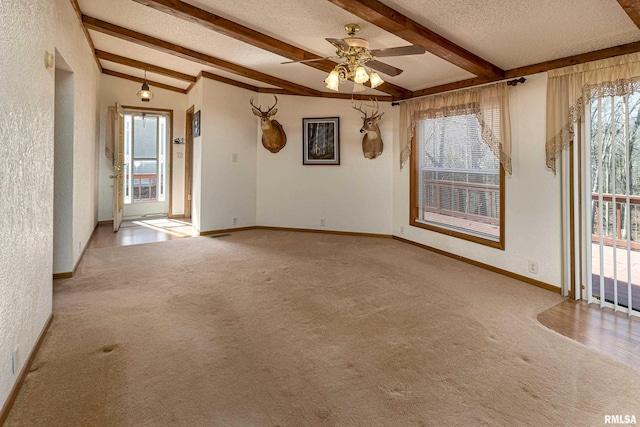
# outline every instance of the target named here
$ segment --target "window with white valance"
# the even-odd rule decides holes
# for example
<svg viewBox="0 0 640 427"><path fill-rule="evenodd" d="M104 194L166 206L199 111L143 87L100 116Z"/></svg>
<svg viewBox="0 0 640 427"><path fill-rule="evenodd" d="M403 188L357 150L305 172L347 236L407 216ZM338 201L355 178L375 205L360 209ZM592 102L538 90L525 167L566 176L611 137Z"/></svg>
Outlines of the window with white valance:
<svg viewBox="0 0 640 427"><path fill-rule="evenodd" d="M604 97L628 95L640 90L640 53L636 53L577 65L554 70L548 71L547 100L546 153L546 164L555 174L556 168L556 159L564 149L573 143L574 137L574 126L584 115L590 100Z"/></svg>
<svg viewBox="0 0 640 427"><path fill-rule="evenodd" d="M498 248L504 249L504 172L511 173L511 151L508 88L505 82L492 85L403 102L401 106L401 167L410 157L412 166L411 181L411 225Z"/></svg>

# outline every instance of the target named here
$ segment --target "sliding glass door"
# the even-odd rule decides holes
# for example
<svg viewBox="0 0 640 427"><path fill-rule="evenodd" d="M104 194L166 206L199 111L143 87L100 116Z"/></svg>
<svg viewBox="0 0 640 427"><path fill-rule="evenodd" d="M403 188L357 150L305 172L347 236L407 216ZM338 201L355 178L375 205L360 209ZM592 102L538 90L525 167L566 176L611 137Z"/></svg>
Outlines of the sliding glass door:
<svg viewBox="0 0 640 427"><path fill-rule="evenodd" d="M585 181L582 191L582 200L584 224L584 261L586 266L587 298L590 303L597 303L602 307L608 307L634 315L640 315L640 94L599 98L591 101L585 127L588 138L583 151L583 174Z"/></svg>

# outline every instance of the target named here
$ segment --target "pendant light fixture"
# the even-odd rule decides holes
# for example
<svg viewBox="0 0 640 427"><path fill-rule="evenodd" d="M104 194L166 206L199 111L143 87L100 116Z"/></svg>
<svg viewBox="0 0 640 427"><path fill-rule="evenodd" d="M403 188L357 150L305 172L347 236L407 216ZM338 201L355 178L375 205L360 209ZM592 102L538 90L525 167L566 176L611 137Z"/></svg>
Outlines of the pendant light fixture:
<svg viewBox="0 0 640 427"><path fill-rule="evenodd" d="M154 95L150 90L146 77L146 69L145 71L145 75L143 84L140 91L137 94L138 98L143 102L149 102L154 96Z"/></svg>

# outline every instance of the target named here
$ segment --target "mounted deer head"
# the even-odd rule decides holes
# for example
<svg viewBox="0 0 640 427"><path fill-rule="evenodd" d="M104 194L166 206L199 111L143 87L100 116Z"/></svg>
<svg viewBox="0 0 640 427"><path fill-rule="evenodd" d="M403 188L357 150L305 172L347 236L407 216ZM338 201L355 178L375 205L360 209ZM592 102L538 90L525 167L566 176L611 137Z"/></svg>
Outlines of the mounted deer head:
<svg viewBox="0 0 640 427"><path fill-rule="evenodd" d="M382 154L383 150L383 143L378 123L384 113L378 114L379 109L377 99L370 99L375 104L368 106L375 109L370 116L362 108L362 102L358 108L355 104L351 107L363 113L363 125L359 133L365 133L362 142L362 146L364 157L370 159L374 159Z"/></svg>
<svg viewBox="0 0 640 427"><path fill-rule="evenodd" d="M276 153L282 149L286 144L286 135L282 126L278 121L269 119L277 113L277 109L274 109L278 101L277 97L274 94L275 104L266 111L262 111L260 106L256 106L253 102L253 96L250 100L253 114L260 118L261 122L262 136L262 143L264 147L272 153Z"/></svg>

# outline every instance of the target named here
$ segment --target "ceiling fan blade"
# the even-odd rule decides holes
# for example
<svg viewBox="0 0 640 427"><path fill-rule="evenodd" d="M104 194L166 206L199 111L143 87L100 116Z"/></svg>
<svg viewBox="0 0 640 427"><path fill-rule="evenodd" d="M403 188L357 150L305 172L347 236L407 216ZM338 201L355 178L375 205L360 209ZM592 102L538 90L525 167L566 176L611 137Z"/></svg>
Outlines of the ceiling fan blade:
<svg viewBox="0 0 640 427"><path fill-rule="evenodd" d="M372 50L370 51L373 56L378 57L400 56L407 55L422 54L426 51L423 46L415 45L411 45L407 46L391 48L387 48Z"/></svg>
<svg viewBox="0 0 640 427"><path fill-rule="evenodd" d="M344 49L349 49L349 44L342 39L328 38L324 39L333 45L337 48Z"/></svg>
<svg viewBox="0 0 640 427"><path fill-rule="evenodd" d="M317 61L334 59L338 59L340 57L333 56L329 56L331 57L325 57L310 59L281 62L281 64L300 63L312 62Z"/></svg>
<svg viewBox="0 0 640 427"><path fill-rule="evenodd" d="M366 66L367 66L380 72L392 77L402 74L403 70L381 62L376 60L371 60L366 62Z"/></svg>

